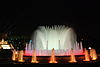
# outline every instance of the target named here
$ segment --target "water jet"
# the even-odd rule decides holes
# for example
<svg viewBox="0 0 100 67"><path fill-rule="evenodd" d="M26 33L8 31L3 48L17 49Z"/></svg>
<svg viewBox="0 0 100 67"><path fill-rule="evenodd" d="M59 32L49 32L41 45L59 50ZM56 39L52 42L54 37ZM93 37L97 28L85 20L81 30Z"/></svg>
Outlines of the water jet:
<svg viewBox="0 0 100 67"><path fill-rule="evenodd" d="M37 61L36 54L36 49L33 50L33 54L32 58L31 63L40 63Z"/></svg>
<svg viewBox="0 0 100 67"><path fill-rule="evenodd" d="M19 51L18 52L18 62L24 62L23 58L23 54L24 54L23 50Z"/></svg>
<svg viewBox="0 0 100 67"><path fill-rule="evenodd" d="M85 48L84 52L85 50L85 60L83 61L90 61L90 57L87 49Z"/></svg>
<svg viewBox="0 0 100 67"><path fill-rule="evenodd" d="M71 49L71 52L70 61L68 62L73 63L77 62L74 54L73 49Z"/></svg>
<svg viewBox="0 0 100 67"><path fill-rule="evenodd" d="M52 53L49 63L58 63L56 60L54 51L54 47L52 50Z"/></svg>

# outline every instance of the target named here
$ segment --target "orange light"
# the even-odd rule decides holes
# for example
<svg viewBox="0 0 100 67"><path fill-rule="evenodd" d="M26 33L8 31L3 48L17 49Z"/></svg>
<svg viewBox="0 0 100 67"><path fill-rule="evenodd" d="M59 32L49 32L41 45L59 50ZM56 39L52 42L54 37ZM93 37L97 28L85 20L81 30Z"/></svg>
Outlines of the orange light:
<svg viewBox="0 0 100 67"><path fill-rule="evenodd" d="M52 53L49 63L58 63L56 60L54 53L54 47L52 50Z"/></svg>
<svg viewBox="0 0 100 67"><path fill-rule="evenodd" d="M96 50L95 49L91 49L92 51L92 57L91 55L92 60L96 60L97 58Z"/></svg>
<svg viewBox="0 0 100 67"><path fill-rule="evenodd" d="M36 50L34 48L33 53L33 54L32 58L31 63L40 63L37 61L36 54Z"/></svg>
<svg viewBox="0 0 100 67"><path fill-rule="evenodd" d="M73 49L71 49L71 54L70 61L68 61L72 63L77 62L75 56L73 52Z"/></svg>
<svg viewBox="0 0 100 67"><path fill-rule="evenodd" d="M89 56L88 51L85 47L85 60L83 61L90 61L90 57Z"/></svg>
<svg viewBox="0 0 100 67"><path fill-rule="evenodd" d="M18 62L24 62L23 57L23 50L21 50L20 52L19 50L18 57Z"/></svg>

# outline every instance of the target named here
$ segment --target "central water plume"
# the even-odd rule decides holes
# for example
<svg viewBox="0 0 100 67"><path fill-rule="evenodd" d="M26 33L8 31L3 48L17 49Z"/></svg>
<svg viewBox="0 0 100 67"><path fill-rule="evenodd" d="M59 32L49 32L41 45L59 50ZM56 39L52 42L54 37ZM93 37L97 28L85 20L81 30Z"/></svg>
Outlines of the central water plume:
<svg viewBox="0 0 100 67"><path fill-rule="evenodd" d="M55 25L53 26L39 26L35 31L32 37L32 40L30 40L29 44L26 44L25 55L29 55L32 56L32 52L35 47L37 55L38 56L50 56L52 52L53 47L55 50L55 55L57 56L66 55L70 55L70 50L73 49L74 53L74 54L79 55L79 54L81 55L83 51L82 42L78 43L77 43L76 39L77 39L76 35L73 29L74 28L63 26L65 25L60 25L60 26Z"/></svg>
<svg viewBox="0 0 100 67"><path fill-rule="evenodd" d="M69 49L74 48L74 44L76 43L76 35L73 30L74 29L64 26L55 26L57 25L50 27L48 26L44 27L46 26L41 26L34 32L33 43L34 46L32 46L39 50L42 50L40 49L45 50L52 50L53 47L55 50L65 50Z"/></svg>

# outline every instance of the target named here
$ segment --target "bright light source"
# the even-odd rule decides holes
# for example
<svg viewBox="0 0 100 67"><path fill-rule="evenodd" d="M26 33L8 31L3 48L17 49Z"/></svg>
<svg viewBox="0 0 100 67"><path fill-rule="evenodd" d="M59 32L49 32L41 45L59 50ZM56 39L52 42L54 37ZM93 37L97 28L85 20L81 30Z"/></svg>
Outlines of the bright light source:
<svg viewBox="0 0 100 67"><path fill-rule="evenodd" d="M91 50L92 48L91 47L87 48Z"/></svg>
<svg viewBox="0 0 100 67"><path fill-rule="evenodd" d="M2 45L0 46L4 49L11 49L9 45Z"/></svg>
<svg viewBox="0 0 100 67"><path fill-rule="evenodd" d="M17 50L15 53L16 54L18 54Z"/></svg>

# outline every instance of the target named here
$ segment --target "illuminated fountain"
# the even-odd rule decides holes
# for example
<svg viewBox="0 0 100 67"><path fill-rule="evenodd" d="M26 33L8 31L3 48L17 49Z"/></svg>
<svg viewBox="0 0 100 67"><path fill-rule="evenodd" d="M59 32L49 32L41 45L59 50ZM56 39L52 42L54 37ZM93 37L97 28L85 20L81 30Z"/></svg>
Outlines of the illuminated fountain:
<svg viewBox="0 0 100 67"><path fill-rule="evenodd" d="M54 47L52 50L52 53L49 63L58 63L56 60L54 53L55 55L54 51Z"/></svg>
<svg viewBox="0 0 100 67"><path fill-rule="evenodd" d="M23 58L23 54L24 54L23 50L22 50L18 52L18 62L24 62Z"/></svg>
<svg viewBox="0 0 100 67"><path fill-rule="evenodd" d="M77 62L74 54L73 49L71 50L71 54L70 61L68 61L72 63Z"/></svg>
<svg viewBox="0 0 100 67"><path fill-rule="evenodd" d="M90 57L93 58L93 49L91 47L90 52Z"/></svg>
<svg viewBox="0 0 100 67"><path fill-rule="evenodd" d="M37 61L36 54L36 50L34 48L33 53L33 54L32 58L31 63L40 63Z"/></svg>
<svg viewBox="0 0 100 67"><path fill-rule="evenodd" d="M13 54L12 55L12 60L15 61L17 60L15 59L19 57L17 56L18 54L16 50L12 50Z"/></svg>
<svg viewBox="0 0 100 67"><path fill-rule="evenodd" d="M85 60L83 61L90 61L90 57L87 49L85 47Z"/></svg>
<svg viewBox="0 0 100 67"><path fill-rule="evenodd" d="M12 60L15 61L16 59L15 50L11 51L13 52L12 56Z"/></svg>
<svg viewBox="0 0 100 67"><path fill-rule="evenodd" d="M67 56L71 54L70 50L72 49L70 48L73 48L74 54L77 55L81 55L85 54L83 52L82 42L78 43L77 43L76 39L77 39L76 35L73 29L69 27L63 26L65 25L57 26L56 25L51 27L47 26L46 27L44 26L39 26L38 28L34 33L32 37L32 41L31 39L30 42L26 44L25 53L24 55L27 56L32 56L32 52L35 47L37 54L36 52L36 56L51 56L52 48L56 49L55 50L55 56Z"/></svg>
<svg viewBox="0 0 100 67"><path fill-rule="evenodd" d="M30 40L29 43L26 43L25 54L25 55L32 56L33 54L33 49L34 51L33 47L32 40Z"/></svg>
<svg viewBox="0 0 100 67"><path fill-rule="evenodd" d="M97 57L96 50L92 48L90 51L90 55L92 60L97 60Z"/></svg>

